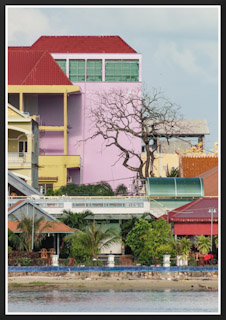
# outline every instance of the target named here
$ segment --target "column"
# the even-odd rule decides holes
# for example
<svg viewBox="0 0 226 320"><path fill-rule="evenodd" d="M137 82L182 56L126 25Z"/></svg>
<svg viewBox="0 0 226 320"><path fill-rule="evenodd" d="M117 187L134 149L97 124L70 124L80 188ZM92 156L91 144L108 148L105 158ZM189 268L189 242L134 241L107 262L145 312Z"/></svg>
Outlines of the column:
<svg viewBox="0 0 226 320"><path fill-rule="evenodd" d="M19 108L20 112L24 112L24 105L23 98L23 94L21 91L19 94Z"/></svg>
<svg viewBox="0 0 226 320"><path fill-rule="evenodd" d="M64 95L64 155L67 155L68 154L67 145L67 92L65 92Z"/></svg>
<svg viewBox="0 0 226 320"><path fill-rule="evenodd" d="M56 254L59 255L60 251L59 250L60 236L59 238L60 234L58 232L57 237L57 249Z"/></svg>

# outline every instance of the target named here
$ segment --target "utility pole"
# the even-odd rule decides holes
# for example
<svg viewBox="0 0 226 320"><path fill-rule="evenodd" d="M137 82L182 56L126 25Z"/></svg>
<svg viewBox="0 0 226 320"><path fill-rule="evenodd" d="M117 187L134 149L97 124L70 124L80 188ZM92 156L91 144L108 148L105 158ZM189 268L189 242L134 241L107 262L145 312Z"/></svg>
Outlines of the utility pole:
<svg viewBox="0 0 226 320"><path fill-rule="evenodd" d="M216 209L214 208L210 208L208 212L211 213L211 255L212 253L212 239L213 229L212 231L213 227L213 213L216 213Z"/></svg>
<svg viewBox="0 0 226 320"><path fill-rule="evenodd" d="M169 210L167 208L166 212L167 218L167 225L169 222Z"/></svg>
<svg viewBox="0 0 226 320"><path fill-rule="evenodd" d="M32 213L33 211L32 224L32 252L34 248L34 203L32 198L32 206L33 210Z"/></svg>

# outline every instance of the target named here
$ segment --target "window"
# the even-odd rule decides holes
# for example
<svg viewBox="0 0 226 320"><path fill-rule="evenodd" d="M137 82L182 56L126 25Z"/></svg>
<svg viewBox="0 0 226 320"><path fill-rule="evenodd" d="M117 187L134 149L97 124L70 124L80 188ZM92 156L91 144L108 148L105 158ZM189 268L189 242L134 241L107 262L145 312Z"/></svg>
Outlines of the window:
<svg viewBox="0 0 226 320"><path fill-rule="evenodd" d="M66 60L64 59L57 59L55 60L60 67L64 72L66 75Z"/></svg>
<svg viewBox="0 0 226 320"><path fill-rule="evenodd" d="M63 208L64 206L64 204L62 203L40 203L39 206L43 208Z"/></svg>
<svg viewBox="0 0 226 320"><path fill-rule="evenodd" d="M125 82L129 81L130 82L134 82L139 81L139 61L137 60L106 60L105 67L105 81L121 81Z"/></svg>
<svg viewBox="0 0 226 320"><path fill-rule="evenodd" d="M85 81L85 60L69 60L69 79L74 82L77 81L75 82L81 81Z"/></svg>
<svg viewBox="0 0 226 320"><path fill-rule="evenodd" d="M102 81L102 60L87 60L87 76L86 80L89 81Z"/></svg>
<svg viewBox="0 0 226 320"><path fill-rule="evenodd" d="M19 141L19 153L22 153L27 152L27 141Z"/></svg>

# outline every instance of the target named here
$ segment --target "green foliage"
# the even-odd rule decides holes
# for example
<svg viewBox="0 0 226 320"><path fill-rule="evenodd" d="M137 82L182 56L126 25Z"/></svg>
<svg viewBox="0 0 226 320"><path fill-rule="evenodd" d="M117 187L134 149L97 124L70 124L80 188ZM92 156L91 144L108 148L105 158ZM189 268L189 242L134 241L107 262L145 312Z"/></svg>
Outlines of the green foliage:
<svg viewBox="0 0 226 320"><path fill-rule="evenodd" d="M77 196L114 196L114 193L110 185L106 182L101 182L101 183L93 185L92 184L86 185L80 185L72 184L65 186L62 187L57 190L53 190L49 189L46 194L48 196L60 195Z"/></svg>
<svg viewBox="0 0 226 320"><path fill-rule="evenodd" d="M179 255L185 256L188 255L191 249L192 244L191 240L186 237L181 237L183 238L178 239L175 243L176 254Z"/></svg>
<svg viewBox="0 0 226 320"><path fill-rule="evenodd" d="M22 266L27 266L31 264L32 260L33 259L22 257L18 259L18 261L21 265Z"/></svg>
<svg viewBox="0 0 226 320"><path fill-rule="evenodd" d="M12 251L12 247L10 246L8 246L8 252Z"/></svg>
<svg viewBox="0 0 226 320"><path fill-rule="evenodd" d="M70 256L75 258L76 261L83 264L87 263L92 264L92 259L95 258L97 259L97 256L100 252L102 248L107 248L112 244L120 241L120 235L113 229L109 227L108 228L104 228L105 223L98 225L94 220L92 225L86 228L83 232L79 231L75 232L73 235L69 235L64 238L66 244L70 249Z"/></svg>
<svg viewBox="0 0 226 320"><path fill-rule="evenodd" d="M142 218L135 222L135 226L132 229L128 234L126 238L126 244L129 245L133 252L135 256L135 257L139 257L144 248L146 239L143 236L148 233L150 226L149 222Z"/></svg>
<svg viewBox="0 0 226 320"><path fill-rule="evenodd" d="M195 257L191 256L188 258L188 266L197 266L197 263Z"/></svg>
<svg viewBox="0 0 226 320"><path fill-rule="evenodd" d="M218 236L217 234L214 238L214 240L216 248L218 248Z"/></svg>
<svg viewBox="0 0 226 320"><path fill-rule="evenodd" d="M139 219L135 224L135 225L126 238L126 242L131 248L140 263L148 265L153 263L153 259L156 260L156 259L161 260L163 255L168 251L169 254L175 254L175 249L173 235L169 226L164 219L154 220L148 221L143 219Z"/></svg>
<svg viewBox="0 0 226 320"><path fill-rule="evenodd" d="M170 177L179 177L180 176L179 169L180 168L175 168L170 171L169 173L168 168L167 166L167 175L165 176Z"/></svg>
<svg viewBox="0 0 226 320"><path fill-rule="evenodd" d="M174 257L176 252L173 246L169 243L170 244L164 243L166 244L162 244L157 247L155 253L156 259L162 262L163 258L163 254L164 255L167 253L173 257Z"/></svg>
<svg viewBox="0 0 226 320"><path fill-rule="evenodd" d="M201 235L196 237L195 245L201 254L208 254L209 250L210 252L211 246L211 241L210 237L206 237L203 235Z"/></svg>
<svg viewBox="0 0 226 320"><path fill-rule="evenodd" d="M118 185L115 191L115 194L118 195L127 195L128 191L127 187L123 184L119 184L121 185Z"/></svg>
<svg viewBox="0 0 226 320"><path fill-rule="evenodd" d="M61 221L65 224L72 228L78 229L82 231L88 226L92 223L92 220L86 219L89 218L94 217L94 214L90 211L88 210L81 213L75 213L69 210L63 210L63 212L64 216L60 218L57 219Z"/></svg>
<svg viewBox="0 0 226 320"><path fill-rule="evenodd" d="M13 232L9 229L8 230L8 243L9 247L13 248L11 249L16 249L17 251L20 250L18 251L23 251L25 246L24 245L23 239L18 235Z"/></svg>
<svg viewBox="0 0 226 320"><path fill-rule="evenodd" d="M47 227L52 225L51 221L46 221L46 222L41 228L41 222L44 221L44 217L42 216L38 219L36 214L34 217L34 220L29 218L24 215L22 220L18 223L17 229L21 229L23 231L22 232L19 236L19 237L22 241L25 250L31 252L32 250L32 231L33 229L33 233L34 247L38 248L41 242L46 236L47 234L42 233L43 229Z"/></svg>
<svg viewBox="0 0 226 320"><path fill-rule="evenodd" d="M84 235L84 233L75 232L73 235L70 235L65 238L65 242L69 244L68 245L70 249L70 256L75 258L75 261L79 263L85 263L89 258L90 260L90 249L85 246L83 241Z"/></svg>
<svg viewBox="0 0 226 320"><path fill-rule="evenodd" d="M131 229L135 226L135 223L140 219L134 216L133 217L125 222L121 225L121 229L120 233L122 238L123 243L127 242L126 241L126 238Z"/></svg>

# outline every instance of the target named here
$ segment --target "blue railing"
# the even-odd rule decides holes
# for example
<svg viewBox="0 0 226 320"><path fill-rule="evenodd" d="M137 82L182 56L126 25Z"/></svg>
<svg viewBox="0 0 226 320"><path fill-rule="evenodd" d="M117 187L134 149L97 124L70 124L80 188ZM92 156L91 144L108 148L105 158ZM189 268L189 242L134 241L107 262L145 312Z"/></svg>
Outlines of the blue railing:
<svg viewBox="0 0 226 320"><path fill-rule="evenodd" d="M68 266L8 266L8 272L218 272L218 267L210 266L211 267L193 266L181 266L165 267L159 266L161 267L141 266L126 266L104 267L98 267L92 266L88 267Z"/></svg>

